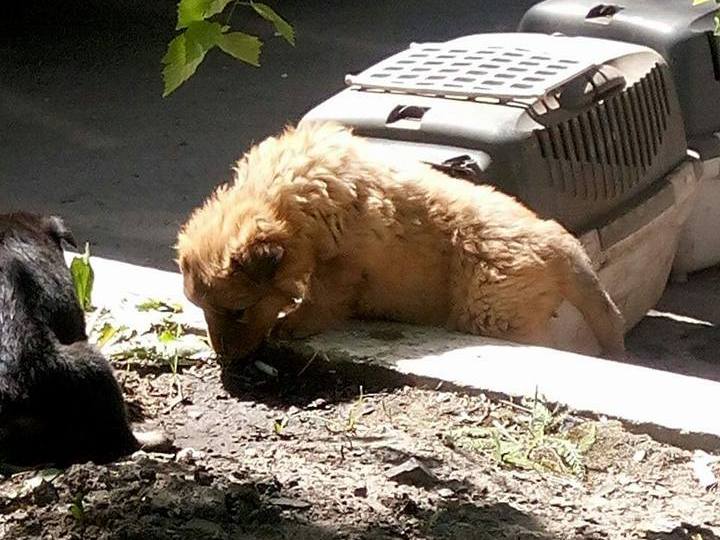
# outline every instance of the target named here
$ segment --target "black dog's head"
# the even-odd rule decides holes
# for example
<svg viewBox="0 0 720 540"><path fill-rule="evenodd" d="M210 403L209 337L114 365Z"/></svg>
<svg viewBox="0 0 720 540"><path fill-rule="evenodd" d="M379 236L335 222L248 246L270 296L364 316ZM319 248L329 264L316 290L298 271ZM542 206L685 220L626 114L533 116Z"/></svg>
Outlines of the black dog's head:
<svg viewBox="0 0 720 540"><path fill-rule="evenodd" d="M58 250L62 251L62 242L66 242L73 247L78 247L71 231L59 216L46 216L24 212L7 214L0 214L0 242L10 235L38 243L53 244Z"/></svg>
<svg viewBox="0 0 720 540"><path fill-rule="evenodd" d="M71 275L64 259L62 246L64 241L75 248L76 243L71 232L62 219L56 216L44 216L27 213L0 214L0 260L13 261L22 265L26 276L31 280L32 284L28 291L29 303L32 308L34 318L51 329L61 343L66 344L87 339L84 314L76 297Z"/></svg>

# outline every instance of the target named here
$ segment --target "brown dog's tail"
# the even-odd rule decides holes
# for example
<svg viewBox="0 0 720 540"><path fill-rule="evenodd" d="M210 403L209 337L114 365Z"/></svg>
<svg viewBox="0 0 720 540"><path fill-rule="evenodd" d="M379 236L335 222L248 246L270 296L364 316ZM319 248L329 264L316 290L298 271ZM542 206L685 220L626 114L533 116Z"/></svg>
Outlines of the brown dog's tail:
<svg viewBox="0 0 720 540"><path fill-rule="evenodd" d="M592 330L601 348L604 356L616 358L622 357L625 350L624 343L624 319L614 302L601 284L589 258L579 242L573 242L564 253L562 259L566 267L562 273L561 291L567 300L580 311L588 325Z"/></svg>

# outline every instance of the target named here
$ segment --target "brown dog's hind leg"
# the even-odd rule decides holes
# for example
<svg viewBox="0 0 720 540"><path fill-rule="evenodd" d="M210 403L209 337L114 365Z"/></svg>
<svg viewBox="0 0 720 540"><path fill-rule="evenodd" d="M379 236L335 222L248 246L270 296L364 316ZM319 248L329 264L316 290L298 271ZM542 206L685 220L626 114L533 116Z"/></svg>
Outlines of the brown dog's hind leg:
<svg viewBox="0 0 720 540"><path fill-rule="evenodd" d="M622 357L625 351L624 342L624 321L621 313L602 285L581 245L574 242L564 247L558 270L560 287L563 295L568 301L580 311L588 325L592 330L601 348L604 356L616 358Z"/></svg>

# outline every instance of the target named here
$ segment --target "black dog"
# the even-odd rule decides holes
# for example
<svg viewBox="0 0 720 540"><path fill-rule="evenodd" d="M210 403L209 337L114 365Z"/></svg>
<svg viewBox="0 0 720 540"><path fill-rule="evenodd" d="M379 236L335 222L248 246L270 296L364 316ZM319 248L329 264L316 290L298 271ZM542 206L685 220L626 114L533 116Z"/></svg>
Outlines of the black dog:
<svg viewBox="0 0 720 540"><path fill-rule="evenodd" d="M140 446L129 426L121 391L109 364L99 352L87 343L84 315L76 298L71 276L63 258L62 241L75 245L72 235L59 218L19 213L0 215L0 463L24 466L53 464L61 466L84 461L107 462L137 450Z"/></svg>

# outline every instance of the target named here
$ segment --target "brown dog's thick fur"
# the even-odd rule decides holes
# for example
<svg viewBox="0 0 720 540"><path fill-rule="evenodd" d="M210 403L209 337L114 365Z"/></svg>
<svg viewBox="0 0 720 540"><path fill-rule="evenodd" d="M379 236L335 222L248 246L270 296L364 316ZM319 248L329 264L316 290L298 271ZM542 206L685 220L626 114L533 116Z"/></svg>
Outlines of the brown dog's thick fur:
<svg viewBox="0 0 720 540"><path fill-rule="evenodd" d="M548 321L565 298L582 313L605 353L616 354L623 350L623 322L620 313L602 287L581 244L556 221L541 219L514 199L487 186L478 186L446 175L418 162L395 164L378 157L364 140L335 124L310 124L290 129L253 147L237 164L234 182L219 188L191 217L178 236L178 252L187 297L204 310L214 348L226 357L242 357L253 351L271 331L300 336L316 333L351 317L378 318L429 325L441 325L453 330L533 344L548 345Z"/></svg>

